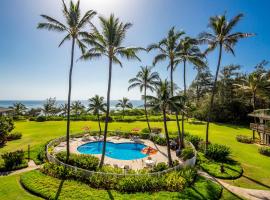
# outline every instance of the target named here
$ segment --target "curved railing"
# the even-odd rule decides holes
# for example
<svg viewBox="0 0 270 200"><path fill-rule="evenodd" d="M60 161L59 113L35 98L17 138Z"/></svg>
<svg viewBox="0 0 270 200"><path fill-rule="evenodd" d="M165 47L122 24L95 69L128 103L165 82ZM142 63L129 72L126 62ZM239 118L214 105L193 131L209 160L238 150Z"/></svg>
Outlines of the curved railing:
<svg viewBox="0 0 270 200"><path fill-rule="evenodd" d="M196 162L197 153L195 148L194 147L191 142L190 144L194 150L195 154L193 158L187 160L174 167L162 171L149 173L142 174L144 173L126 173L124 170L124 173L111 173L95 171L92 171L84 169L71 165L64 163L57 159L54 155L50 153L50 148L54 147L62 142L66 141L66 137L60 137L49 142L46 146L46 156L49 162L51 162L66 167L67 169L71 169L85 177L86 176L90 177L94 174L108 176L122 177L125 176L143 176L147 175L152 176L160 176L172 171L180 169L187 166L194 166ZM71 135L70 138L75 138L83 135L86 133L78 133L80 134Z"/></svg>

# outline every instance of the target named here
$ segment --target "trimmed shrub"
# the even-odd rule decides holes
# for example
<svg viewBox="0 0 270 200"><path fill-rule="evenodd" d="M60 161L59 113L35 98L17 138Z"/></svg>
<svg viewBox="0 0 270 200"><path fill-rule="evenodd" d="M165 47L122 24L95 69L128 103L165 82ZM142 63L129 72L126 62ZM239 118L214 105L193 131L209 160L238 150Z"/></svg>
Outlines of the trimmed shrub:
<svg viewBox="0 0 270 200"><path fill-rule="evenodd" d="M36 119L37 122L42 122L46 121L46 117L44 116L38 116Z"/></svg>
<svg viewBox="0 0 270 200"><path fill-rule="evenodd" d="M141 131L141 133L149 133L149 129L146 127L147 128L143 128Z"/></svg>
<svg viewBox="0 0 270 200"><path fill-rule="evenodd" d="M150 171L155 172L163 171L167 169L168 169L168 165L164 162L161 162L159 163L153 167L154 168Z"/></svg>
<svg viewBox="0 0 270 200"><path fill-rule="evenodd" d="M224 145L216 144L210 144L209 143L208 148L205 155L206 157L212 159L216 161L226 161L231 152L230 148Z"/></svg>
<svg viewBox="0 0 270 200"><path fill-rule="evenodd" d="M99 159L96 157L91 155L75 154L70 154L69 160L68 164L85 169L92 171L96 171L97 168L99 163ZM63 162L66 162L66 152L61 152L57 154L56 153L56 158Z"/></svg>
<svg viewBox="0 0 270 200"><path fill-rule="evenodd" d="M181 176L179 172L175 171L172 172L166 175L165 179L164 183L165 181L165 186L166 190L173 192L182 191L184 188L186 184L186 180L182 177Z"/></svg>
<svg viewBox="0 0 270 200"><path fill-rule="evenodd" d="M149 133L141 133L140 136L142 139L149 139L150 135Z"/></svg>
<svg viewBox="0 0 270 200"><path fill-rule="evenodd" d="M135 192L139 192L156 191L161 190L163 186L162 183L163 183L162 178L155 177L146 175L141 175L139 176L135 176L122 178L119 182L118 185L118 190L122 192L126 192L130 193Z"/></svg>
<svg viewBox="0 0 270 200"><path fill-rule="evenodd" d="M243 143L249 143L247 144L253 143L253 139L254 138L243 135L237 135L236 138L237 141Z"/></svg>
<svg viewBox="0 0 270 200"><path fill-rule="evenodd" d="M202 138L196 135L192 135L188 134L185 138L187 140L192 143L195 148L198 149L199 147L200 142L204 141L203 140Z"/></svg>
<svg viewBox="0 0 270 200"><path fill-rule="evenodd" d="M165 146L166 144L166 138L161 137L157 135L154 136L150 139L155 143L159 145Z"/></svg>
<svg viewBox="0 0 270 200"><path fill-rule="evenodd" d="M18 151L4 153L2 156L1 156L4 161L4 163L5 169L10 170L11 170L20 165L23 164L24 158L24 151L22 150L16 150Z"/></svg>
<svg viewBox="0 0 270 200"><path fill-rule="evenodd" d="M76 177L74 171L61 165L59 165L52 163L48 162L46 163L45 163L41 169L42 172L49 175L53 177L60 178L72 178Z"/></svg>
<svg viewBox="0 0 270 200"><path fill-rule="evenodd" d="M270 156L270 147L260 147L258 150L260 154L267 156Z"/></svg>
<svg viewBox="0 0 270 200"><path fill-rule="evenodd" d="M194 157L194 155L195 155L192 147L187 147L183 149L181 153L181 157L184 161L190 159Z"/></svg>
<svg viewBox="0 0 270 200"><path fill-rule="evenodd" d="M7 135L7 141L9 141L21 139L22 135L22 133L18 132L13 132L15 133L11 133Z"/></svg>

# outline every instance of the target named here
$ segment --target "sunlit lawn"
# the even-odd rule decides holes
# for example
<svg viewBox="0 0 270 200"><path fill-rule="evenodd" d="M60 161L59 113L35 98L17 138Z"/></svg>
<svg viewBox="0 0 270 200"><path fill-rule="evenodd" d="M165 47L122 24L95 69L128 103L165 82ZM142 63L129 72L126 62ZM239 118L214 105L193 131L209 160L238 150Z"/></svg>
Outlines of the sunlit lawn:
<svg viewBox="0 0 270 200"><path fill-rule="evenodd" d="M247 128L223 124L211 124L210 131L210 140L212 143L216 143L228 145L232 150L232 154L233 158L241 163L244 169L244 177L234 181L229 181L237 185L244 187L267 189L267 186L270 186L270 167L270 158L259 154L258 151L258 146L254 144L243 144L236 141L235 136L239 134L246 135L252 135L251 131ZM8 142L8 143L4 148L0 149L0 154L4 152L11 151L18 149L27 149L27 145L30 144L34 149L43 144L47 141L60 136L64 136L66 123L63 121L51 122L17 122L16 125L15 131L20 131L23 135L22 139L15 141ZM123 130L129 131L136 127L142 128L146 127L146 122L138 122L126 123L114 122L109 124L109 130ZM92 130L97 130L98 126L97 122L85 121L81 121L77 122L71 122L71 129L72 133L81 132L84 126L90 126ZM194 124L186 122L186 131L187 131L193 134L199 135L204 138L205 130L205 124ZM175 122L168 122L169 131L176 131ZM157 127L163 127L162 122L152 122L151 125Z"/></svg>

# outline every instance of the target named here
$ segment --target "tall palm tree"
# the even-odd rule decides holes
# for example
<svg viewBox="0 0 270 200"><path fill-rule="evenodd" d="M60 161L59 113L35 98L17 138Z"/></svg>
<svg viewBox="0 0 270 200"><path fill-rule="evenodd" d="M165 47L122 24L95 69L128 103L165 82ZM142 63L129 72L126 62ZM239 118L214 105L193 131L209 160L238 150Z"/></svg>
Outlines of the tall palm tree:
<svg viewBox="0 0 270 200"><path fill-rule="evenodd" d="M98 96L100 95L95 95L95 96L89 99L89 106L88 104L89 108L88 111L90 111L95 115L97 116L99 128L99 133L100 135L102 131L100 121L100 112L105 112L106 103L104 101L104 97Z"/></svg>
<svg viewBox="0 0 270 200"><path fill-rule="evenodd" d="M105 18L101 16L99 17L101 28L101 33L92 23L92 33L88 34L83 40L85 43L91 45L89 49L81 58L86 60L96 58L103 56L107 57L109 61L109 73L108 80L107 99L106 104L107 102L106 115L105 125L104 132L104 142L102 151L102 155L100 163L100 167L103 166L105 154L108 125L110 110L110 93L111 89L112 67L113 63L118 64L122 67L122 64L118 56L124 57L128 59L135 59L140 60L136 54L139 50L142 50L142 48L132 47L126 47L122 46L124 40L126 36L127 30L133 25L130 23L126 23L120 22L119 18L116 18L112 13L109 18Z"/></svg>
<svg viewBox="0 0 270 200"><path fill-rule="evenodd" d="M171 90L170 85L167 80L163 81L160 81L156 89L156 96L146 96L146 97L149 101L149 106L150 106L155 110L159 110L162 112L163 116L164 127L166 140L167 146L168 162L169 166L172 166L172 161L170 149L170 144L168 132L166 112L170 109L178 109L181 107L183 107L184 97L180 96L171 96Z"/></svg>
<svg viewBox="0 0 270 200"><path fill-rule="evenodd" d="M176 64L183 62L183 70L184 90L184 96L186 96L186 88L187 90L186 83L186 66L187 62L188 62L196 66L196 68L202 68L206 66L205 62L204 61L205 55L202 53L201 52L198 46L198 41L195 39L188 37L184 37L186 38L181 39L180 43L177 48L177 57ZM182 137L180 147L183 147L184 143L184 133L185 131L184 124L185 116L183 111L182 113Z"/></svg>
<svg viewBox="0 0 270 200"><path fill-rule="evenodd" d="M81 17L80 5L80 1L74 4L73 1L70 1L69 9L67 6L63 0L62 0L63 8L62 12L65 19L66 24L63 23L49 16L45 15L40 15L46 22L39 23L37 29L45 29L51 31L61 32L66 34L62 41L60 42L59 47L66 41L70 40L72 41L71 46L71 57L69 73L69 78L68 101L67 124L66 132L67 148L67 161L69 158L69 153L70 155L69 146L70 124L70 115L72 80L73 63L74 59L74 54L75 42L83 52L85 46L80 39L81 36L87 34L83 30L86 24L88 24L93 17L96 13L95 11L89 10Z"/></svg>
<svg viewBox="0 0 270 200"><path fill-rule="evenodd" d="M208 44L208 47L205 53L207 53L214 50L218 48L219 53L217 66L211 96L210 105L207 118L206 135L206 151L208 147L209 137L208 139L209 133L209 126L210 118L213 107L214 98L216 89L216 85L220 67L221 63L222 55L223 50L234 55L234 48L235 44L240 40L238 39L246 38L252 36L253 34L238 32L233 32L233 31L235 27L243 16L243 14L238 14L230 20L228 21L225 15L215 16L210 18L209 26L211 30L211 32L204 32L199 35L199 39L201 43L206 44Z"/></svg>
<svg viewBox="0 0 270 200"><path fill-rule="evenodd" d="M133 106L131 102L130 102L128 98L124 97L122 98L124 99L119 100L117 104L116 103L116 107L121 107L122 109L122 113L124 119L125 113L125 108L129 108L129 109L133 108Z"/></svg>
<svg viewBox="0 0 270 200"><path fill-rule="evenodd" d="M72 113L75 115L76 119L78 119L78 116L82 114L84 111L85 107L82 103L81 101L74 101L71 106Z"/></svg>
<svg viewBox="0 0 270 200"><path fill-rule="evenodd" d="M148 51L157 50L159 51L159 54L155 56L154 60L153 61L153 65L157 65L155 64L162 61L168 59L169 61L168 69L170 69L170 80L171 96L173 96L174 92L173 72L176 67L177 63L178 65L177 58L177 54L179 53L179 49L178 47L181 37L181 36L185 34L185 32L181 31L175 31L175 27L172 27L169 31L166 38L162 39L159 43L155 44L152 44L147 47ZM176 119L178 131L179 143L180 144L182 144L181 138L179 121L178 116L178 112L176 112ZM182 134L184 134L183 131ZM180 145L179 146L180 149Z"/></svg>
<svg viewBox="0 0 270 200"><path fill-rule="evenodd" d="M131 88L139 87L140 91L140 92L144 92L144 98L143 96L144 102L144 106L146 119L149 131L149 133L151 133L151 129L148 117L148 115L146 103L147 103L146 101L147 89L149 89L152 93L155 89L155 86L160 79L159 76L160 75L156 72L152 72L152 67L147 67L149 66L142 67L141 65L141 70L137 73L136 77L129 80L130 87L129 85L128 90L133 89Z"/></svg>

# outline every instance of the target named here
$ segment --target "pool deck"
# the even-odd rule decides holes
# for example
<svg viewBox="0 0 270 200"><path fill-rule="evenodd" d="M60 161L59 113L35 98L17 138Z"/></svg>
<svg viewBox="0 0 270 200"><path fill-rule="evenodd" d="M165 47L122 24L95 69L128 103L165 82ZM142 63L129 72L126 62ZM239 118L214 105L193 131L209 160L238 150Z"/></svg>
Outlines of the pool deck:
<svg viewBox="0 0 270 200"><path fill-rule="evenodd" d="M158 163L163 162L167 163L168 162L167 155L167 147L158 145L149 140L139 139L132 140L130 139L120 138L116 136L112 137L108 137L107 140L108 142L119 143L130 142L137 143L141 143L145 145L153 148L157 150L156 154L150 156L154 163ZM120 160L111 158L105 155L105 159L104 164L109 164L113 166L117 166L123 169L125 165L130 166L128 167L135 170L142 169L148 167L145 161L148 160L148 156L142 159L130 160ZM82 138L72 138L70 141L70 151L71 153L82 154L76 149L80 146L87 143L92 142L99 141L98 137L90 136L86 138L88 139ZM59 145L55 147L54 152L65 151L66 149L66 142L63 142L59 144ZM172 161L173 160L178 160L181 164L181 161L176 155L175 151L171 150ZM92 154L95 156L99 158L101 158L101 154ZM103 141L102 138L101 141Z"/></svg>

